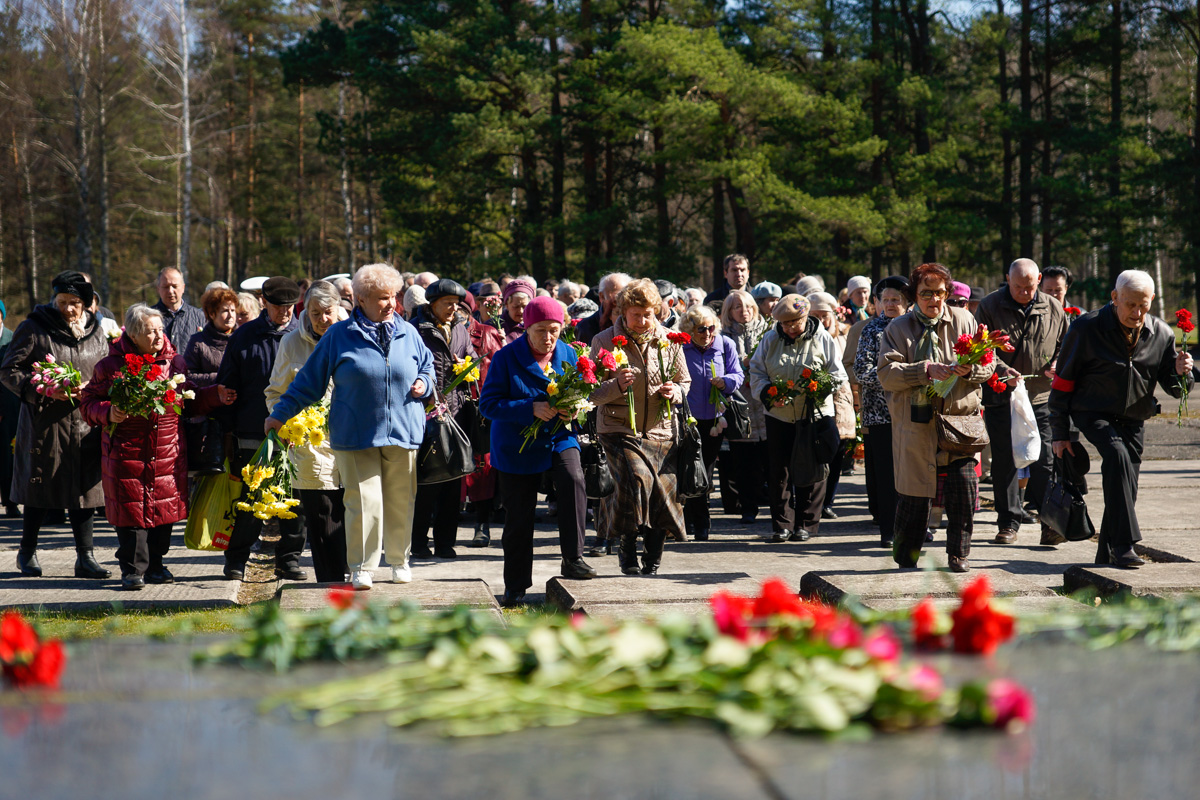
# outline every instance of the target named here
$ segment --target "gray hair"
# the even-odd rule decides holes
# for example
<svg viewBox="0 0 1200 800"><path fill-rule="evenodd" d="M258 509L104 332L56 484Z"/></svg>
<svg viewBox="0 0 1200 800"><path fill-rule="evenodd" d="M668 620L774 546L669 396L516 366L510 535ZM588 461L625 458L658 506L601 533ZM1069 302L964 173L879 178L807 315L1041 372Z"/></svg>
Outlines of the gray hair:
<svg viewBox="0 0 1200 800"><path fill-rule="evenodd" d="M339 292L345 288L349 288L353 291L352 283L350 279L346 277L337 277L328 282Z"/></svg>
<svg viewBox="0 0 1200 800"><path fill-rule="evenodd" d="M602 277L598 285L598 290L602 293L608 292L613 283L617 282L626 285L633 280L630 275L620 272L613 272Z"/></svg>
<svg viewBox="0 0 1200 800"><path fill-rule="evenodd" d="M715 334L720 334L722 327L721 321L711 307L702 303L687 310L680 320L679 327L681 332L693 334L702 323L711 322L715 327Z"/></svg>
<svg viewBox="0 0 1200 800"><path fill-rule="evenodd" d="M1011 276L1015 273L1023 273L1037 275L1041 272L1040 268L1034 260L1027 258L1018 258L1011 263L1008 269L1007 274Z"/></svg>
<svg viewBox="0 0 1200 800"><path fill-rule="evenodd" d="M415 283L405 291L402 300L402 305L406 318L411 318L416 308L427 303L425 288Z"/></svg>
<svg viewBox="0 0 1200 800"><path fill-rule="evenodd" d="M312 283L305 296L305 309L315 302L320 308L328 310L340 304L341 298L340 294L331 282L323 280L317 280Z"/></svg>
<svg viewBox="0 0 1200 800"><path fill-rule="evenodd" d="M249 312L250 316L256 317L262 312L262 306L259 300L254 294L247 292L238 292L237 294L239 311L245 311Z"/></svg>
<svg viewBox="0 0 1200 800"><path fill-rule="evenodd" d="M559 299L563 298L564 294L569 294L573 292L578 295L581 294L580 289L578 285L568 280L560 282L557 289L557 295Z"/></svg>
<svg viewBox="0 0 1200 800"><path fill-rule="evenodd" d="M426 289L430 285L438 280L438 276L434 273L429 271L423 271L414 276L414 284Z"/></svg>
<svg viewBox="0 0 1200 800"><path fill-rule="evenodd" d="M1147 272L1140 270L1125 270L1117 277L1115 288L1117 292L1128 290L1152 295L1156 292L1153 279Z"/></svg>
<svg viewBox="0 0 1200 800"><path fill-rule="evenodd" d="M379 291L385 291L394 295L398 293L403 284L402 276L391 266L385 263L378 263L363 266L355 272L352 282L352 290L356 299L366 298Z"/></svg>
<svg viewBox="0 0 1200 800"><path fill-rule="evenodd" d="M686 303L689 309L695 305L702 304L706 295L702 289L693 287L687 289L685 292L685 297Z"/></svg>
<svg viewBox="0 0 1200 800"><path fill-rule="evenodd" d="M229 285L222 281L216 280L207 284L202 295L213 289L230 289Z"/></svg>
<svg viewBox="0 0 1200 800"><path fill-rule="evenodd" d="M144 303L136 303L127 309L124 319L124 327L131 336L140 336L145 334L148 320L156 318L163 322L163 316L160 311L151 307Z"/></svg>

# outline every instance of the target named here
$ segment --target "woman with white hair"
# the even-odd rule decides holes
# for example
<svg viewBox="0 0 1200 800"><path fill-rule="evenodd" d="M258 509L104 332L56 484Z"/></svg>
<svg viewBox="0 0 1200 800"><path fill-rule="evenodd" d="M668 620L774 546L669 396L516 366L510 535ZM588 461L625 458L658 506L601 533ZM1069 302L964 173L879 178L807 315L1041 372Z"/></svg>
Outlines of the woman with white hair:
<svg viewBox="0 0 1200 800"><path fill-rule="evenodd" d="M328 442L310 443L293 443L287 454L295 471L292 481L293 496L300 501L296 518L279 520L284 535L302 541L307 532L317 583L343 582L347 573L343 491L333 452ZM332 325L349 317L341 305L341 295L331 281L317 280L308 288L297 328L284 336L280 343L265 396L268 409L273 409ZM284 573L299 570L299 563L278 564ZM328 401L332 395L331 386L321 400Z"/></svg>
<svg viewBox="0 0 1200 800"><path fill-rule="evenodd" d="M402 285L400 274L386 263L361 267L352 279L356 307L350 319L327 330L264 424L265 431L276 430L303 409L323 399L330 381L334 382L329 419L331 448L344 486L347 563L355 589L370 589L382 552L386 552L394 583L411 582L409 559L416 484L416 453L423 439L425 423L424 403L434 392L433 356L413 326L396 315L396 296Z"/></svg>

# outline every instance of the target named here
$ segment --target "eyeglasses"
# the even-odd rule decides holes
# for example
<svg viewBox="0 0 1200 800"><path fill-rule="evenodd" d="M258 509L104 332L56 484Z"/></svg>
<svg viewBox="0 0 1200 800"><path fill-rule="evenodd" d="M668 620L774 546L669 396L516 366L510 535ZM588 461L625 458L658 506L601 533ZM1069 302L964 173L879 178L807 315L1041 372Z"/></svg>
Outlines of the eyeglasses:
<svg viewBox="0 0 1200 800"><path fill-rule="evenodd" d="M696 332L711 333L715 331L715 325L708 325L706 326L699 326L696 328Z"/></svg>
<svg viewBox="0 0 1200 800"><path fill-rule="evenodd" d="M958 307L966 307L968 303L967 299L959 297L953 297L946 301L947 305Z"/></svg>
<svg viewBox="0 0 1200 800"><path fill-rule="evenodd" d="M917 293L922 300L944 299L948 296L948 292L945 290L923 290Z"/></svg>

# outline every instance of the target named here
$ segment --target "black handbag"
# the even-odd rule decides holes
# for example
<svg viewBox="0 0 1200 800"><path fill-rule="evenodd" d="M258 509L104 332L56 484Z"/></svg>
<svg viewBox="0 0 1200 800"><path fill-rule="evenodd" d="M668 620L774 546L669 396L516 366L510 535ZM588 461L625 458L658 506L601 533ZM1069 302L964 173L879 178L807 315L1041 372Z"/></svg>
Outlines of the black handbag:
<svg viewBox="0 0 1200 800"><path fill-rule="evenodd" d="M1065 466L1061 458L1055 457L1054 468L1039 513L1040 520L1056 532L1070 541L1079 541L1090 539L1095 533L1095 528L1088 513L1079 482L1072 481L1063 476L1070 471Z"/></svg>
<svg viewBox="0 0 1200 800"><path fill-rule="evenodd" d="M727 441L738 441L750 439L753 434L749 404L739 388L726 398L726 408L724 414L727 424L725 435Z"/></svg>
<svg viewBox="0 0 1200 800"><path fill-rule="evenodd" d="M417 454L417 484L424 485L443 483L459 479L473 472L475 468L474 455L470 440L466 433L448 412L426 420L423 440ZM435 393L435 401L441 396Z"/></svg>
<svg viewBox="0 0 1200 800"><path fill-rule="evenodd" d="M212 474L220 474L225 471L223 465L224 457L223 436L219 423L213 418L205 418L197 422L185 422L183 427L186 438L187 450L188 471L203 475Z"/></svg>
<svg viewBox="0 0 1200 800"><path fill-rule="evenodd" d="M463 401L458 417L462 428L470 440L475 456L480 457L490 453L490 439L491 421L481 414L477 400L470 398Z"/></svg>
<svg viewBox="0 0 1200 800"><path fill-rule="evenodd" d="M815 416L811 406L805 417L794 423L794 437L790 465L790 478L793 486L810 486L828 478L830 471L830 464L841 442L834 417L830 416Z"/></svg>
<svg viewBox="0 0 1200 800"><path fill-rule="evenodd" d="M604 449L595 432L594 416L589 415L586 430L586 436L581 434L578 438L580 445L580 460L584 475L586 496L590 499L600 499L611 495L615 490L615 482L612 476Z"/></svg>
<svg viewBox="0 0 1200 800"><path fill-rule="evenodd" d="M682 498L699 497L708 494L711 489L711 481L703 457L701 436L697 425L687 421L692 415L685 395L682 405L677 410L676 416L679 421L677 464L677 494Z"/></svg>

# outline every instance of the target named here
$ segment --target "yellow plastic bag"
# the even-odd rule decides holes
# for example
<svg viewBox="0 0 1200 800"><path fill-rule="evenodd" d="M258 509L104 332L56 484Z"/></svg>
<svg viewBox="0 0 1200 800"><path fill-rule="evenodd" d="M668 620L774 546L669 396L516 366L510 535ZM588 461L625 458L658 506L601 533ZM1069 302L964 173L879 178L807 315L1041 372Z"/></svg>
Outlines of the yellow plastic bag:
<svg viewBox="0 0 1200 800"><path fill-rule="evenodd" d="M235 503L241 496L244 483L230 472L229 463L225 461L225 472L218 474L201 476L195 480L189 504L189 514L185 530L185 544L187 549L225 551L228 547L236 515Z"/></svg>

